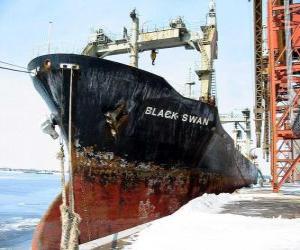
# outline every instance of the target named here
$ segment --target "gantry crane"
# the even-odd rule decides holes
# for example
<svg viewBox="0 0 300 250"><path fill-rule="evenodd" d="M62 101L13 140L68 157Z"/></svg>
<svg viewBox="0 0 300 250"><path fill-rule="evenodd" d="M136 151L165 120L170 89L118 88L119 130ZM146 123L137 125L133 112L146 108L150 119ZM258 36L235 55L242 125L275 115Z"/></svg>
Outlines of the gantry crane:
<svg viewBox="0 0 300 250"><path fill-rule="evenodd" d="M288 180L292 180L294 173L300 162L300 135L293 128L297 127L297 121L299 117L300 93L300 80L299 76L300 68L300 4L290 0L268 0L267 4L267 32L268 58L263 55L263 24L262 26L263 15L262 0L253 0L254 12L255 57L255 80L256 100L254 109L257 140L257 146L260 147L262 127L264 123L264 137L263 148L266 152L270 151L271 155L271 168L273 191L278 192L281 186Z"/></svg>
<svg viewBox="0 0 300 250"><path fill-rule="evenodd" d="M296 169L300 163L300 158L299 145L300 135L296 133L293 129L295 118L299 112L300 98L300 80L299 76L300 68L300 3L293 3L296 1L286 0L268 0L268 38L269 60L269 75L270 97L271 131L272 138L271 157L271 168L273 189L276 193L287 180L292 180Z"/></svg>
<svg viewBox="0 0 300 250"><path fill-rule="evenodd" d="M256 139L256 145L258 148L262 147L265 158L269 160L270 144L270 128L269 105L269 98L268 75L268 57L264 48L264 41L263 14L263 0L253 0L253 11L254 27L254 31L255 69L255 107L254 107Z"/></svg>
<svg viewBox="0 0 300 250"><path fill-rule="evenodd" d="M256 143L257 147L261 147L261 140L262 128L264 109L264 93L263 70L263 25L262 0L253 0L253 7L254 13L253 11L254 21L254 38L255 60L255 106L254 111L255 117Z"/></svg>
<svg viewBox="0 0 300 250"><path fill-rule="evenodd" d="M222 124L227 124L229 123L234 124L234 128L232 132L232 136L236 147L237 148L247 157L253 160L254 156L255 155L251 155L251 153L252 149L250 148L251 142L251 126L250 111L249 109L245 109L238 112L233 112L225 114L220 114L220 120ZM242 137L246 137L243 141ZM244 136L242 136L242 133L244 133Z"/></svg>

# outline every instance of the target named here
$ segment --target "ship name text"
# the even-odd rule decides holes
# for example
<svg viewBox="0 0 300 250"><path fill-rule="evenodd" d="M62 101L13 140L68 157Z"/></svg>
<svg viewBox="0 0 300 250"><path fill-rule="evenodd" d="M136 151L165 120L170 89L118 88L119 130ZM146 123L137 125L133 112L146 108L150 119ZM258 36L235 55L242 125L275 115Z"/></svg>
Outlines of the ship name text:
<svg viewBox="0 0 300 250"><path fill-rule="evenodd" d="M204 117L197 116L189 114L180 114L180 113L168 110L160 109L149 106L147 106L145 111L145 115L157 117L159 117L172 120L179 120L183 122L187 122L189 123L203 125L207 126L209 121L209 119Z"/></svg>

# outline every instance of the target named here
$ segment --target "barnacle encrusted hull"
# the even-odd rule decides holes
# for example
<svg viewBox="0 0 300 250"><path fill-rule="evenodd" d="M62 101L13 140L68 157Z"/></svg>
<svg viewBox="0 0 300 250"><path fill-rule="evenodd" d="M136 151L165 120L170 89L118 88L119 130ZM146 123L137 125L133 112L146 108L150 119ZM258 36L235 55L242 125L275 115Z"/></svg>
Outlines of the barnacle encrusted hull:
<svg viewBox="0 0 300 250"><path fill-rule="evenodd" d="M161 77L129 66L106 60L79 55L61 54L53 54L39 57L30 62L28 69L37 71L32 78L35 86L48 105L52 113L53 126L58 124L66 141L68 131L70 82L73 82L71 115L73 135L72 139L74 178L75 209L82 219L80 226L80 244L95 239L168 215L190 200L204 193L232 192L237 188L250 185L256 181L257 168L235 148L233 141L221 126L216 108L205 103L182 97ZM33 242L33 249L59 249L61 231L59 206L62 198L58 197L48 210L37 227Z"/></svg>

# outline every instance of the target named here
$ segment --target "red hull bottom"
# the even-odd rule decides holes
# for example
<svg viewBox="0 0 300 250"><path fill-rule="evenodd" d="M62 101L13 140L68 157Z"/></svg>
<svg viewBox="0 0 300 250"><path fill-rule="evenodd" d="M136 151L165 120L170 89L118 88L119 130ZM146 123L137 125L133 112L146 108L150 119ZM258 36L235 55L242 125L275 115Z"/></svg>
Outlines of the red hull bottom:
<svg viewBox="0 0 300 250"><path fill-rule="evenodd" d="M101 166L95 166L91 160L88 164L75 170L74 181L75 211L81 216L79 244L83 243L115 233L153 220L171 214L190 200L204 193L209 193L232 192L237 188L251 184L250 179L248 184L245 179L226 177L214 174L200 172L199 170L177 169L164 169L158 166L129 166L123 167L118 164L105 164ZM54 250L60 248L61 228L60 214L61 196L57 197L39 223L34 234L32 245L32 250Z"/></svg>

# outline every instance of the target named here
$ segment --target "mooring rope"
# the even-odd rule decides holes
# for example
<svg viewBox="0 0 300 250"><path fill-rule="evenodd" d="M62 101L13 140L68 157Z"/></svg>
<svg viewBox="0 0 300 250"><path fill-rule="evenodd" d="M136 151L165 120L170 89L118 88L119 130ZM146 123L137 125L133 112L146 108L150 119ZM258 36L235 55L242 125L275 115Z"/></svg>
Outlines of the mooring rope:
<svg viewBox="0 0 300 250"><path fill-rule="evenodd" d="M70 219L70 215L66 200L65 180L65 176L64 172L65 170L64 165L64 161L65 157L64 152L62 140L62 135L60 135L60 141L61 139L60 146L60 151L58 155L59 160L60 158L61 174L61 181L62 199L62 203L60 207L61 214L62 228L61 241L60 248L63 249L67 249L68 245L68 236L70 232L70 227L68 222Z"/></svg>
<svg viewBox="0 0 300 250"><path fill-rule="evenodd" d="M68 159L69 181L69 187L68 191L69 204L67 204L65 173L64 163L65 159L62 136L63 122L63 109L62 105L63 91L63 82L61 88L61 122L60 145L60 151L57 156L60 161L61 173L61 181L62 199L62 203L60 207L62 228L60 247L61 250L78 250L79 246L78 241L80 232L79 229L79 224L81 220L80 216L75 211L74 191L73 184L73 174L72 151L72 105L73 83L73 69L71 66L70 73L70 80L69 103L68 140L68 153L69 157ZM8 70L17 72L22 73L32 73L32 72L5 67L0 66L0 69ZM25 67L20 66L2 61L0 63L15 67L26 69ZM62 69L62 77L63 75L64 69Z"/></svg>
<svg viewBox="0 0 300 250"><path fill-rule="evenodd" d="M27 68L25 67L14 64L8 62L2 61L0 59L0 63L3 64L15 67L20 68L27 70Z"/></svg>
<svg viewBox="0 0 300 250"><path fill-rule="evenodd" d="M0 66L0 70L1 69L12 71L23 73L28 73L29 74L33 72L22 70L14 69Z"/></svg>

